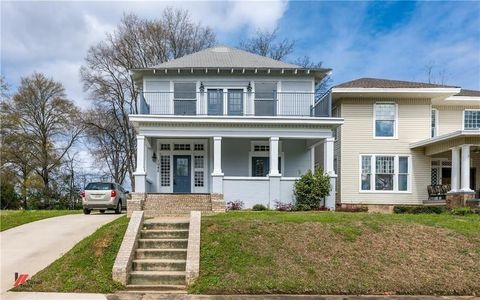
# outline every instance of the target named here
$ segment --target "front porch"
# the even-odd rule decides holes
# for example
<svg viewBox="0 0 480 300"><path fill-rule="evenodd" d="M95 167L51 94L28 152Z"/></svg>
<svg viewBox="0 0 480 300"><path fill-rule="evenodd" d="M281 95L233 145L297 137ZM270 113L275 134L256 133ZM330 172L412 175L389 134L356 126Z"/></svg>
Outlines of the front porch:
<svg viewBox="0 0 480 300"><path fill-rule="evenodd" d="M321 144L324 146L325 160L322 165L326 166L325 171L333 176L333 139L300 139L273 137L255 138L214 137L194 138L162 138L143 136L137 136L137 142L139 163L135 177L135 193L147 193L144 209L149 210L156 206L165 210L165 205L147 203L148 199L158 202L160 198L167 199L169 195L176 199L179 206L192 201L200 201L203 195L219 195L225 202L241 200L247 208L260 204L273 208L276 201L287 203L294 202L293 188L295 181L309 170L313 170L315 165L315 147ZM325 205L331 209L335 205L326 200ZM171 206L169 211L178 212ZM206 205L203 210L210 210Z"/></svg>
<svg viewBox="0 0 480 300"><path fill-rule="evenodd" d="M432 138L428 140L413 144L411 148L414 149L423 148L426 155L431 158L431 185L428 186L429 198L426 204L432 204L444 201L447 206L452 207L464 206L468 204L469 200L479 198L480 190L480 139L479 132L464 131L460 131L449 134Z"/></svg>
<svg viewBox="0 0 480 300"><path fill-rule="evenodd" d="M242 201L246 209L258 203L273 208L276 201L287 203L294 202L293 188L295 181L309 170L313 169L320 158L325 173L331 177L332 194L324 200L324 206L329 209L334 209L335 181L332 129L343 123L343 119L331 118L288 118L256 117L246 118L200 117L130 116L137 131L137 168L135 174L135 187L132 200L143 208L144 200L157 193L169 195L193 195L204 194L211 195L217 201ZM315 155L315 149L321 149L321 155Z"/></svg>

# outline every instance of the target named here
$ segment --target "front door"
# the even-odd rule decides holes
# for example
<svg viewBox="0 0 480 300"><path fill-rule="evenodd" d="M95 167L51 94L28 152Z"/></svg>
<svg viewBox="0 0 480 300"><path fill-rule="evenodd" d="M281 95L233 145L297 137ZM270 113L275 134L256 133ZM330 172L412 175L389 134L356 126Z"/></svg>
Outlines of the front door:
<svg viewBox="0 0 480 300"><path fill-rule="evenodd" d="M174 155L174 159L173 182L173 193L191 193L191 157L187 155Z"/></svg>

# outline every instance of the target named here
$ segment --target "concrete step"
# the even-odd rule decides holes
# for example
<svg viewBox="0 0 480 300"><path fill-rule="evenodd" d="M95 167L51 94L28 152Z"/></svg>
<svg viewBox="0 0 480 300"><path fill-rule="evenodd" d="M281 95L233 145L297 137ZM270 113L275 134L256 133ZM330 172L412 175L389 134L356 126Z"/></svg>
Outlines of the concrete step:
<svg viewBox="0 0 480 300"><path fill-rule="evenodd" d="M187 249L137 249L136 252L136 259L186 259L187 253Z"/></svg>
<svg viewBox="0 0 480 300"><path fill-rule="evenodd" d="M165 239L172 238L182 238L187 239L189 231L186 229L171 229L169 230L143 230L142 229L140 238L143 239L152 239L167 238Z"/></svg>
<svg viewBox="0 0 480 300"><path fill-rule="evenodd" d="M136 271L185 271L186 267L186 260L176 259L142 259L138 260L133 260L133 270Z"/></svg>
<svg viewBox="0 0 480 300"><path fill-rule="evenodd" d="M185 285L185 278L186 272L176 271L134 271L130 273L130 284L139 285Z"/></svg>
<svg viewBox="0 0 480 300"><path fill-rule="evenodd" d="M184 285L145 285L128 284L126 287L127 292L153 292L172 293L186 293L186 286Z"/></svg>
<svg viewBox="0 0 480 300"><path fill-rule="evenodd" d="M138 249L186 249L188 244L188 239L139 239L138 242Z"/></svg>
<svg viewBox="0 0 480 300"><path fill-rule="evenodd" d="M189 227L189 223L188 221L182 222L150 222L146 221L143 225L144 229L149 230L157 230L178 229L188 229Z"/></svg>

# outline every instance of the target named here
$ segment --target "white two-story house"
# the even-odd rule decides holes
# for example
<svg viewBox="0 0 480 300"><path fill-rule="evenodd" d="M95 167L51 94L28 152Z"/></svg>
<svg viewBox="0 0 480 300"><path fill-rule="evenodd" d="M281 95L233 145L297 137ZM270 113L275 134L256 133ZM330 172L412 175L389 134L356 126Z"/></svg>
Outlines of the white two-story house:
<svg viewBox="0 0 480 300"><path fill-rule="evenodd" d="M174 210L175 202L163 207L161 201L176 201L176 205L205 210L224 210L225 202L241 200L247 208L257 204L273 207L276 201L285 203L294 201L293 186L296 179L315 167L315 158L322 160L322 167L330 177L333 190L323 204L332 210L335 206L334 130L343 123L343 118L331 116L331 97L316 98L315 88L329 73L330 69L310 69L260 56L225 46L217 46L149 68L131 70L132 76L141 92L138 113L129 115L137 133L137 168L135 174L135 190L130 204L131 210L142 209L149 211L147 215L155 215L155 210ZM203 207L195 207L196 200L202 202ZM322 156L315 155L315 151L321 151Z"/></svg>
<svg viewBox="0 0 480 300"><path fill-rule="evenodd" d="M368 78L363 78L340 84L332 88L328 96L332 98L333 106L333 116L340 117L345 120L344 124L335 131L335 169L338 174L338 184L336 192L337 203L345 206L354 205L382 206L391 209L392 205L407 204L421 205L427 203L449 204L453 206L464 205L468 199L477 198L480 187L480 91L463 90L457 87L424 83ZM316 155L322 155L320 148Z"/></svg>

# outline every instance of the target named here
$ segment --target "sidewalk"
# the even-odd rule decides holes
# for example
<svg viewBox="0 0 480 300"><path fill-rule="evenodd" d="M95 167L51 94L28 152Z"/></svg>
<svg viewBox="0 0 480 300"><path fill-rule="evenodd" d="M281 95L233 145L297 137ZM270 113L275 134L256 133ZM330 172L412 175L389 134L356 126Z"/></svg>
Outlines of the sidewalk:
<svg viewBox="0 0 480 300"><path fill-rule="evenodd" d="M245 300L249 299L258 300L262 299L273 300L292 300L296 299L303 300L458 300L467 300L480 299L480 297L468 296L379 296L363 295L359 296L351 295L262 295L201 295L179 294L168 294L152 293L148 294L132 293L122 293L105 295L101 294L71 293L48 293L12 292L8 292L2 296L2 300L231 300L240 299Z"/></svg>

